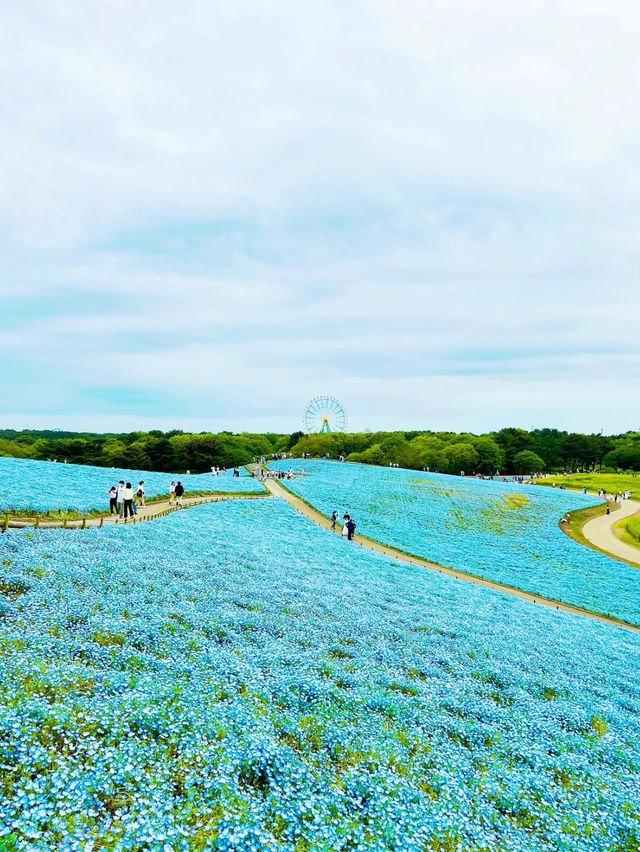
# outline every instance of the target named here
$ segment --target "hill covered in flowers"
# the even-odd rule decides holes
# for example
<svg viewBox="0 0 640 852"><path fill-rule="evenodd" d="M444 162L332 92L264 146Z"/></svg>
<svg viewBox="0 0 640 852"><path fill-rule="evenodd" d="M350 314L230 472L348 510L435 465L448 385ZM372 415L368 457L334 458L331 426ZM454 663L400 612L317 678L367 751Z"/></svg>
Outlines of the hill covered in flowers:
<svg viewBox="0 0 640 852"><path fill-rule="evenodd" d="M90 849L177 851L195 850L433 850L611 850L635 850L640 842L640 695L637 682L640 638L621 629L552 611L376 555L317 528L279 500L202 506L142 526L68 532L63 530L9 531L1 539L0 598L0 835L4 848L30 852L85 852Z"/></svg>

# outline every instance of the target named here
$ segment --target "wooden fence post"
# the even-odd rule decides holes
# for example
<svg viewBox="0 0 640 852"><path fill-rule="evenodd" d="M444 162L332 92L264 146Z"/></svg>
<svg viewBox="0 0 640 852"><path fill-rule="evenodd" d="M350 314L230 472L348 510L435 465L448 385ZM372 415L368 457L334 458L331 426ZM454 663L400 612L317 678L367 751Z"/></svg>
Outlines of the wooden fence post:
<svg viewBox="0 0 640 852"><path fill-rule="evenodd" d="M82 522L82 529L86 529L86 517L83 517Z"/></svg>
<svg viewBox="0 0 640 852"><path fill-rule="evenodd" d="M99 526L102 528L104 523L104 517L101 517Z"/></svg>

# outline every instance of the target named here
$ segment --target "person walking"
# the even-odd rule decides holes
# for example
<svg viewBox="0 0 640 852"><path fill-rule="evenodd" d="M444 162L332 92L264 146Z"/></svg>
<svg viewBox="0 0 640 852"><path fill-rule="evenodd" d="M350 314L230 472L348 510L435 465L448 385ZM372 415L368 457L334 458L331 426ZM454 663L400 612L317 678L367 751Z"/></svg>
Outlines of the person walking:
<svg viewBox="0 0 640 852"><path fill-rule="evenodd" d="M120 480L118 485L116 499L116 506L118 515L121 519L123 516L124 508L124 504L125 484L123 480Z"/></svg>
<svg viewBox="0 0 640 852"><path fill-rule="evenodd" d="M350 516L347 522L347 527L348 533L347 537L349 541L353 541L356 527L356 523Z"/></svg>
<svg viewBox="0 0 640 852"><path fill-rule="evenodd" d="M333 510L331 517L332 526L331 524L331 530L334 531L336 530L336 526L338 517L337 511Z"/></svg>
<svg viewBox="0 0 640 852"><path fill-rule="evenodd" d="M181 481L178 481L175 487L175 493L177 506L180 507L182 506L182 500L184 493L184 488L181 483Z"/></svg>
<svg viewBox="0 0 640 852"><path fill-rule="evenodd" d="M348 522L350 519L350 517L346 512L343 517L343 525L341 534L345 537L348 537Z"/></svg>
<svg viewBox="0 0 640 852"><path fill-rule="evenodd" d="M110 515L117 514L117 489L114 484L108 491L107 493L109 497Z"/></svg>
<svg viewBox="0 0 640 852"><path fill-rule="evenodd" d="M169 488L169 505L173 505L175 501L175 492L176 488L175 481L172 481Z"/></svg>
<svg viewBox="0 0 640 852"><path fill-rule="evenodd" d="M127 481L123 495L124 509L124 519L126 520L128 516L133 518L133 504L134 492L131 483Z"/></svg>
<svg viewBox="0 0 640 852"><path fill-rule="evenodd" d="M137 497L141 508L145 508L145 492L144 481L140 481L137 491Z"/></svg>

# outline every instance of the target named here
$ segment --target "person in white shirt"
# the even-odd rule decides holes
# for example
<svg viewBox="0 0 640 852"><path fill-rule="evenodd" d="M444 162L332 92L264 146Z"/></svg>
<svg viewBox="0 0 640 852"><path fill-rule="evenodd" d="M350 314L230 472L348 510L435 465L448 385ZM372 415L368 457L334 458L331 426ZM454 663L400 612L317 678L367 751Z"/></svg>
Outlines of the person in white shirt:
<svg viewBox="0 0 640 852"><path fill-rule="evenodd" d="M134 492L131 483L127 481L124 491L124 517L126 521L127 516L133 517L133 502Z"/></svg>
<svg viewBox="0 0 640 852"><path fill-rule="evenodd" d="M175 481L172 481L169 488L169 504L172 506L175 501Z"/></svg>
<svg viewBox="0 0 640 852"><path fill-rule="evenodd" d="M118 485L116 499L116 504L118 515L121 519L123 517L124 507L125 482L121 480Z"/></svg>

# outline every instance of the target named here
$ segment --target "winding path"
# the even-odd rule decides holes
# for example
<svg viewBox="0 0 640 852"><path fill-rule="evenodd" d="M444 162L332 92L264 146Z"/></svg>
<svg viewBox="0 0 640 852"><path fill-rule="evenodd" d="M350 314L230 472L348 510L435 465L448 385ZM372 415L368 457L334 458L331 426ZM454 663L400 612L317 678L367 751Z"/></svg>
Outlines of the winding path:
<svg viewBox="0 0 640 852"><path fill-rule="evenodd" d="M276 480L268 479L264 483L266 490L264 494L234 493L184 499L182 507L163 502L150 504L144 509L139 509L138 514L127 521L108 515L71 521L41 521L25 519L8 521L9 528L21 528L37 526L41 528L83 528L138 523L165 516L173 512L201 504L241 499L263 499L273 497L282 499L298 512L317 525L331 532L332 527L331 520L291 492ZM625 629L632 632L640 633L640 626L527 592L517 588L464 572L458 571L410 554L356 533L354 544L406 563L419 566L448 576L458 580L501 592L531 603ZM618 511L612 516L603 516L608 522L608 531L618 547L624 546L633 549L616 538L611 530L610 517L614 521L633 514L640 508L640 504L628 500L629 508L624 516ZM603 518L597 518L585 525L584 529L598 521ZM340 535L341 526L334 531ZM249 470L258 466L248 465ZM602 532L596 535L606 535Z"/></svg>
<svg viewBox="0 0 640 852"><path fill-rule="evenodd" d="M619 521L633 516L640 513L640 503L632 500L626 500L621 502L619 509L609 515L605 514L586 522L582 528L582 532L586 539L597 547L622 560L633 563L637 566L640 561L640 549L626 543L618 538L613 531L614 525Z"/></svg>
<svg viewBox="0 0 640 852"><path fill-rule="evenodd" d="M640 633L640 627L620 620L547 598L532 594L513 587L439 565L422 558L407 554L402 551L363 536L356 534L354 540L355 544L406 563L419 566L465 582L502 592L526 601L559 611L587 618L596 621L623 628L632 632ZM331 530L331 520L281 485L277 480L267 479L264 483L273 496L283 499L297 511L322 528ZM341 526L335 532L340 535Z"/></svg>
<svg viewBox="0 0 640 852"><path fill-rule="evenodd" d="M14 519L9 519L7 524L8 528L23 528L36 526L43 529L50 528L79 528L100 527L108 525L128 525L156 519L177 511L206 503L219 502L238 499L262 499L271 497L269 492L265 490L264 494L235 492L183 499L183 503L180 507L167 501L151 503L144 508L139 508L137 514L132 518L125 520L115 515L106 514L82 519L64 521L60 520ZM0 515L0 529L4 527L3 519Z"/></svg>

